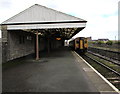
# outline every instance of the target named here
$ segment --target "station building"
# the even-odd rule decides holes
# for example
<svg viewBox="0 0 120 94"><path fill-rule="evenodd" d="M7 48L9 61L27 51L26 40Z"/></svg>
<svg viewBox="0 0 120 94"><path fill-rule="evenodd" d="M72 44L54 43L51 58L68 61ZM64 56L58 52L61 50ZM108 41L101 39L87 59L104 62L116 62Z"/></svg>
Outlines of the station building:
<svg viewBox="0 0 120 94"><path fill-rule="evenodd" d="M85 28L86 24L87 21L80 18L75 17L50 8L36 4L21 12L5 21L1 23L2 39L2 62L4 62L18 58L31 54L35 53L36 59L36 60L40 59L39 55L40 55L39 51L47 51L49 54L50 52L50 51L58 48L64 45L64 41L69 39L71 38L83 29Z"/></svg>

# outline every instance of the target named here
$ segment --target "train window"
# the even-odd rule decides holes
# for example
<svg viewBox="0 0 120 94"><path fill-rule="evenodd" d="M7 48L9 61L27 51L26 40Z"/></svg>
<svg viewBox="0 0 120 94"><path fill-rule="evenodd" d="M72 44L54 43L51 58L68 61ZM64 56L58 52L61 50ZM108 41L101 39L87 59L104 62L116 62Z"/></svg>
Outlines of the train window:
<svg viewBox="0 0 120 94"><path fill-rule="evenodd" d="M76 43L79 43L79 41L76 41Z"/></svg>
<svg viewBox="0 0 120 94"><path fill-rule="evenodd" d="M25 38L24 35L22 39L24 45L25 42Z"/></svg>
<svg viewBox="0 0 120 94"><path fill-rule="evenodd" d="M87 43L87 39L86 40L85 38L84 43Z"/></svg>
<svg viewBox="0 0 120 94"><path fill-rule="evenodd" d="M19 44L22 44L22 38L23 37L19 36Z"/></svg>
<svg viewBox="0 0 120 94"><path fill-rule="evenodd" d="M87 43L86 39L84 42Z"/></svg>

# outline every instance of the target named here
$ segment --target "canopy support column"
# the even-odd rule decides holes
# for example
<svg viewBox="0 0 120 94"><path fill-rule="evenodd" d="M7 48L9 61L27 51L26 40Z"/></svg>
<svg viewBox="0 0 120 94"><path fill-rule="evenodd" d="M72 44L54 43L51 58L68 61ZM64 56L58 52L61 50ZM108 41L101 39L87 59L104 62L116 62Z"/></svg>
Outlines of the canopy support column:
<svg viewBox="0 0 120 94"><path fill-rule="evenodd" d="M48 55L50 52L50 41L48 36Z"/></svg>
<svg viewBox="0 0 120 94"><path fill-rule="evenodd" d="M39 60L39 43L38 34L38 30L36 33L36 60Z"/></svg>

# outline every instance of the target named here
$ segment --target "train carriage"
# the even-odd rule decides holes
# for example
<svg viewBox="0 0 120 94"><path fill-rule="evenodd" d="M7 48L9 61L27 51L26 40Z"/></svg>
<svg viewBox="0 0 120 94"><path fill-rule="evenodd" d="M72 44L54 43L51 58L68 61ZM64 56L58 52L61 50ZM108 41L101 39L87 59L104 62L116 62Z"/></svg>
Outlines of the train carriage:
<svg viewBox="0 0 120 94"><path fill-rule="evenodd" d="M83 54L87 51L88 47L88 42L87 38L83 37L79 37L69 42L69 47L81 54Z"/></svg>

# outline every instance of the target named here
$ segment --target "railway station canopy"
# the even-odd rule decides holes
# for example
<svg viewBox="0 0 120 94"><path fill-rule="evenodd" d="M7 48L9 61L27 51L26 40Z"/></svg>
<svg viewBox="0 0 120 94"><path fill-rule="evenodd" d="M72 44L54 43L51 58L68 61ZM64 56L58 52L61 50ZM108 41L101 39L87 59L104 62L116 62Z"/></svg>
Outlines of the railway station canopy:
<svg viewBox="0 0 120 94"><path fill-rule="evenodd" d="M87 21L83 20L84 19L79 18L63 13L59 11L53 10L55 9L47 8L47 7L36 4L32 6L16 15L5 21L1 24L3 26L1 27L5 27L8 30L21 30L34 33L35 35L37 30L41 36L45 36L47 31L47 34L58 36L64 38L64 39L68 39L72 38L72 37L83 29L85 28L86 24Z"/></svg>

